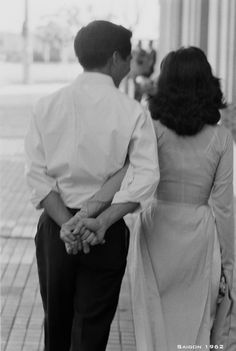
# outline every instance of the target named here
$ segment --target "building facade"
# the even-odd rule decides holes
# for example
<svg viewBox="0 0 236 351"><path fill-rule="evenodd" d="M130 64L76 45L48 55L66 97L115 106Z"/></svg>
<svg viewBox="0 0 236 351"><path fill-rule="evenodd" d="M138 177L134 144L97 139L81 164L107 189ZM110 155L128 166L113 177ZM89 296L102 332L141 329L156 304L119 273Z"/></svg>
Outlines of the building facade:
<svg viewBox="0 0 236 351"><path fill-rule="evenodd" d="M161 60L169 51L174 50L182 46L188 46L190 45L197 46L204 50L213 69L214 74L221 79L222 88L226 97L226 100L230 103L236 104L236 0L159 0L160 4L160 34L158 62L158 67Z"/></svg>

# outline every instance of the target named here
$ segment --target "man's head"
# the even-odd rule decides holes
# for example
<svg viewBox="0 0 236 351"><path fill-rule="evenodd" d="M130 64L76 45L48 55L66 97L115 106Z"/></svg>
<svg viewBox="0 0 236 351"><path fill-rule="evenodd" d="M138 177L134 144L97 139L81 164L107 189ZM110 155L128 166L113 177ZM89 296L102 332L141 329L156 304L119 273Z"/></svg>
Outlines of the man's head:
<svg viewBox="0 0 236 351"><path fill-rule="evenodd" d="M130 69L131 51L131 39L132 33L127 29L123 27L107 21L93 21L86 26L81 28L77 34L74 41L74 47L76 55L83 68L87 71L93 71L102 72L110 75L113 79L114 83L118 86L120 82L128 73Z"/></svg>
<svg viewBox="0 0 236 351"><path fill-rule="evenodd" d="M149 40L148 45L150 49L153 49L153 40Z"/></svg>

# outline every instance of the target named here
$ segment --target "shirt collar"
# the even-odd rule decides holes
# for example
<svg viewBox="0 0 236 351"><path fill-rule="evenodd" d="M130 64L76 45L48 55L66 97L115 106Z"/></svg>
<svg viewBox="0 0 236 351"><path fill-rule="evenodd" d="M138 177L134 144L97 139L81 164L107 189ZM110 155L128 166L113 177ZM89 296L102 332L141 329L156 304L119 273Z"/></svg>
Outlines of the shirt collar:
<svg viewBox="0 0 236 351"><path fill-rule="evenodd" d="M80 74L75 81L75 83L79 83L83 82L84 83L91 83L101 85L109 85L114 87L115 86L111 76L102 73L96 72L84 72Z"/></svg>

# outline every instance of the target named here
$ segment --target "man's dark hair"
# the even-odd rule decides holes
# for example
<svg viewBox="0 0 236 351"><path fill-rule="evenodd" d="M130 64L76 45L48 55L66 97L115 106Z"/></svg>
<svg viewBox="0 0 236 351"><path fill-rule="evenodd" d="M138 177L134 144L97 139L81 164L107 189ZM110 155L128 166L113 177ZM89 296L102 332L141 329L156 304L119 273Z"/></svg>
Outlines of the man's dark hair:
<svg viewBox="0 0 236 351"><path fill-rule="evenodd" d="M153 119L160 120L160 122L180 135L194 135L200 131L206 124L211 125L217 124L220 119L220 114L219 109L225 108L226 104L220 86L220 80L212 74L211 67L203 51L196 47L189 47L187 48L180 48L179 50L170 52L162 61L160 74L157 85L157 91L155 95L150 97L149 104L150 111Z"/></svg>
<svg viewBox="0 0 236 351"><path fill-rule="evenodd" d="M76 55L81 65L86 69L90 69L99 68L105 66L108 60L112 56L114 52L118 52L123 59L125 59L130 55L131 51L131 44L130 40L132 35L131 31L130 31L122 26L118 25L112 23L107 21L98 20L90 23L86 26L81 28L78 32L75 38L74 43L74 47Z"/></svg>

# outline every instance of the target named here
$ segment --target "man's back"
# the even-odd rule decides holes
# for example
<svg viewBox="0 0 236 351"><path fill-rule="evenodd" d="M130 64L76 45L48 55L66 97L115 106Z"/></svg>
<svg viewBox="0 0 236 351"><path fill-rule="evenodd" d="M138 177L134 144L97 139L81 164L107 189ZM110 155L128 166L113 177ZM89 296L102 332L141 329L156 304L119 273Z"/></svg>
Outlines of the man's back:
<svg viewBox="0 0 236 351"><path fill-rule="evenodd" d="M46 173L48 177L57 181L53 184L54 190L59 192L65 204L72 208L79 208L82 202L91 197L107 179L124 165L130 141L134 130L143 111L139 104L122 93L115 86L110 76L104 74L87 72L80 75L72 84L49 96L42 99L36 107L35 118L39 135L38 138L42 138L42 151L45 155ZM36 206L40 200L40 196L36 196L34 200Z"/></svg>

